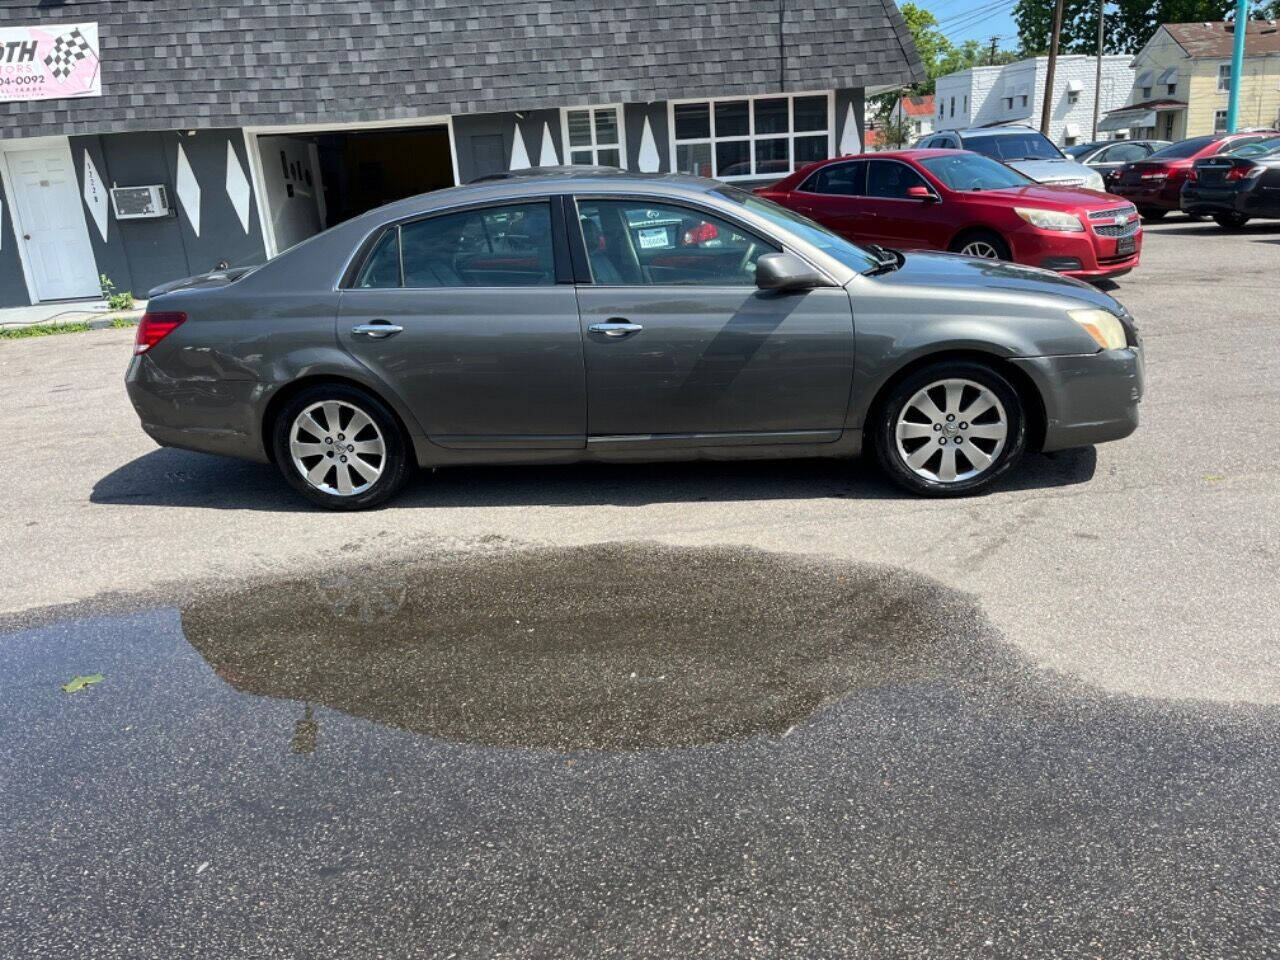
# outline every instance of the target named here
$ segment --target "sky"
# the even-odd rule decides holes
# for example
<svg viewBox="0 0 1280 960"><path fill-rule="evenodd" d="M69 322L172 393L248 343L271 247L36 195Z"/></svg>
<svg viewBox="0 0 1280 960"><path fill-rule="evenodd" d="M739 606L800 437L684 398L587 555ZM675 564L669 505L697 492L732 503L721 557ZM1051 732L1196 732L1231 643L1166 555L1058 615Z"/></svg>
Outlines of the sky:
<svg viewBox="0 0 1280 960"><path fill-rule="evenodd" d="M1013 20L1014 0L913 0L916 4L932 13L940 22L940 30L954 43L958 44L969 39L976 39L986 45L992 36L1000 36L1000 49L1017 48L1017 30Z"/></svg>

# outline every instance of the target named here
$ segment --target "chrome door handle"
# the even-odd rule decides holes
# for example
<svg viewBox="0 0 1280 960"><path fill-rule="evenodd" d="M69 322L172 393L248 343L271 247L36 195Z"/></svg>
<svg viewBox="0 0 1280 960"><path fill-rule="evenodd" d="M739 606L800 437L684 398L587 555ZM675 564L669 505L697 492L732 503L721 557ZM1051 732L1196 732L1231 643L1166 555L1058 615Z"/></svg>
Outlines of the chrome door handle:
<svg viewBox="0 0 1280 960"><path fill-rule="evenodd" d="M367 336L374 339L380 339L388 337L403 331L403 326L386 323L368 323L356 325L352 329L352 334L359 336Z"/></svg>
<svg viewBox="0 0 1280 960"><path fill-rule="evenodd" d="M612 320L606 322L591 324L588 329L592 332L603 333L607 336L614 338L626 337L643 329L643 325L619 320Z"/></svg>

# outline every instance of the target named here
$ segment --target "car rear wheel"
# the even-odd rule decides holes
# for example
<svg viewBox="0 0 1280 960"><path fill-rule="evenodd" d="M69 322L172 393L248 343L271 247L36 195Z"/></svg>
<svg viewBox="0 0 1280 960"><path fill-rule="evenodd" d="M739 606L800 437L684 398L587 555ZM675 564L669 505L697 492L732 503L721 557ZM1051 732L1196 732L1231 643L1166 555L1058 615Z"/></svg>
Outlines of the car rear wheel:
<svg viewBox="0 0 1280 960"><path fill-rule="evenodd" d="M894 386L879 409L871 428L876 455L884 471L895 483L917 494L939 497L973 494L990 487L1022 458L1026 443L1026 423L1021 398L1009 382L994 369L972 361L945 361L917 371Z"/></svg>
<svg viewBox="0 0 1280 960"><path fill-rule="evenodd" d="M965 255L980 258L988 259L1011 260L1011 252L1006 242L999 235L989 231L974 231L958 237L951 247L952 251Z"/></svg>
<svg viewBox="0 0 1280 960"><path fill-rule="evenodd" d="M1141 217L1144 221L1153 221L1163 219L1169 211L1164 209L1150 208L1140 208L1139 212Z"/></svg>
<svg viewBox="0 0 1280 960"><path fill-rule="evenodd" d="M1226 229L1238 229L1243 227L1249 221L1250 217L1237 213L1221 213L1213 215L1213 219L1217 223L1219 227Z"/></svg>
<svg viewBox="0 0 1280 960"><path fill-rule="evenodd" d="M328 509L351 510L367 509L385 502L403 485L409 472L408 446L397 420L382 402L359 388L335 382L306 388L288 400L273 423L273 447L277 464L287 481L310 501Z"/></svg>

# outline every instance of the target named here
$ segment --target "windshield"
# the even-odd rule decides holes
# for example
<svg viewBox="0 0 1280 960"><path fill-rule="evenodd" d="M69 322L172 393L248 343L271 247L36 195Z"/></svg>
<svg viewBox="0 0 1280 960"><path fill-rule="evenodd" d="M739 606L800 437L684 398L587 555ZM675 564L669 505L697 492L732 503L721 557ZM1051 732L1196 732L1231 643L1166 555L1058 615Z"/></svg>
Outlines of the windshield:
<svg viewBox="0 0 1280 960"><path fill-rule="evenodd" d="M950 189L957 191L995 190L1021 187L1031 184L1033 181L1009 167L985 156L968 151L919 160L920 164Z"/></svg>
<svg viewBox="0 0 1280 960"><path fill-rule="evenodd" d="M975 151L998 160L1008 161L1044 159L1062 159L1063 155L1049 140L1037 131L1027 131L1018 133L968 134L963 135L963 145L965 149Z"/></svg>
<svg viewBox="0 0 1280 960"><path fill-rule="evenodd" d="M790 210L737 188L725 186L718 189L716 193L807 242L850 269L860 273L881 266L879 259L867 251L824 227Z"/></svg>
<svg viewBox="0 0 1280 960"><path fill-rule="evenodd" d="M1100 145L1097 143L1087 143L1085 144L1079 144L1067 147L1064 151L1067 155L1074 158L1078 158L1087 154L1095 150Z"/></svg>
<svg viewBox="0 0 1280 960"><path fill-rule="evenodd" d="M1199 152L1205 147L1216 141L1217 138L1210 136L1202 136L1181 141L1162 148L1151 154L1149 159L1159 159L1168 158L1173 159L1190 157Z"/></svg>

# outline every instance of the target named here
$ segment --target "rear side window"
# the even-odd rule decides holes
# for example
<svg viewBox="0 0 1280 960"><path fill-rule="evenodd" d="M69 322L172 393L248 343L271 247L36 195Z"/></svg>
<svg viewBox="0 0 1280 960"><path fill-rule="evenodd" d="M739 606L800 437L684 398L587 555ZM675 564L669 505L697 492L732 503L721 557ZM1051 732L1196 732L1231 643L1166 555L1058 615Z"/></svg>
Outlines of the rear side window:
<svg viewBox="0 0 1280 960"><path fill-rule="evenodd" d="M544 201L472 209L406 223L392 229L376 244L356 278L356 288L521 287L555 284L554 246L549 203Z"/></svg>
<svg viewBox="0 0 1280 960"><path fill-rule="evenodd" d="M1135 143L1122 143L1106 149L1099 159L1103 162L1131 162L1145 159L1149 153L1149 149L1143 145Z"/></svg>
<svg viewBox="0 0 1280 960"><path fill-rule="evenodd" d="M863 195L866 163L862 161L847 163L833 164L816 171L801 188L805 192L833 195L855 196Z"/></svg>

